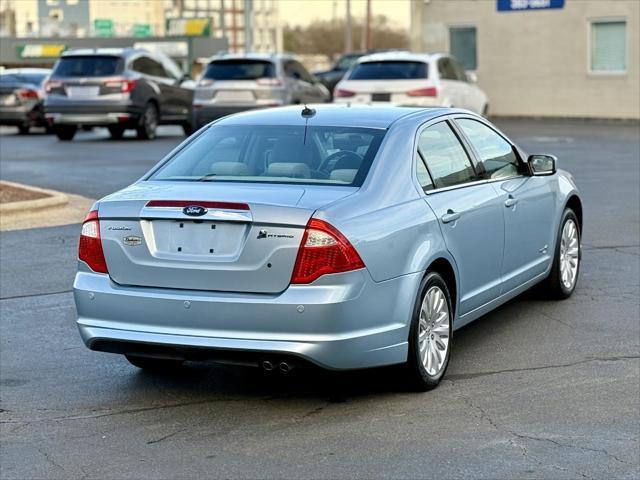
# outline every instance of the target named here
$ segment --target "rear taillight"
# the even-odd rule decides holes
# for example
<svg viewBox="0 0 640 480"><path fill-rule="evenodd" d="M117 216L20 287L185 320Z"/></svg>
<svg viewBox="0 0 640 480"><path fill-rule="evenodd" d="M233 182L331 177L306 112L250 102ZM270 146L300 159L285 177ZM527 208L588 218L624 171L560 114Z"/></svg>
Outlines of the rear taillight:
<svg viewBox="0 0 640 480"><path fill-rule="evenodd" d="M80 260L84 262L94 271L98 273L108 273L107 267L102 247L100 235L100 227L97 209L89 212L83 224L79 244L79 252L78 256Z"/></svg>
<svg viewBox="0 0 640 480"><path fill-rule="evenodd" d="M60 88L64 85L61 81L47 81L44 86L45 92L49 93L53 90Z"/></svg>
<svg viewBox="0 0 640 480"><path fill-rule="evenodd" d="M36 90L28 89L21 89L17 91L17 95L22 99L37 99L39 98L39 94Z"/></svg>
<svg viewBox="0 0 640 480"><path fill-rule="evenodd" d="M268 78L264 77L266 78L258 78L256 81L257 84L263 86L278 86L282 85L282 83L280 79L276 78Z"/></svg>
<svg viewBox="0 0 640 480"><path fill-rule="evenodd" d="M344 89L336 89L334 93L334 97L352 97L356 95L356 93L352 91Z"/></svg>
<svg viewBox="0 0 640 480"><path fill-rule="evenodd" d="M128 93L134 90L136 84L136 80L125 79L124 78L120 79L115 79L106 81L104 85L109 88L119 88L121 93Z"/></svg>
<svg viewBox="0 0 640 480"><path fill-rule="evenodd" d="M438 93L437 88L435 87L428 87L426 88L411 90L405 93L411 97L437 97Z"/></svg>
<svg viewBox="0 0 640 480"><path fill-rule="evenodd" d="M313 282L322 275L338 273L364 268L364 264L354 247L341 233L327 222L312 218L307 225L297 257L291 281L292 284L307 284Z"/></svg>

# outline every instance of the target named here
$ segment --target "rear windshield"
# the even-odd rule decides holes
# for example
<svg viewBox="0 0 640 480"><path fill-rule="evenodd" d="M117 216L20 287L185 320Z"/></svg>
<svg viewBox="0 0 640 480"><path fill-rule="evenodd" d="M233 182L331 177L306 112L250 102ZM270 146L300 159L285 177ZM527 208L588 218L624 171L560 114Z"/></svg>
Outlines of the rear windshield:
<svg viewBox="0 0 640 480"><path fill-rule="evenodd" d="M53 75L65 77L98 77L115 75L122 71L123 63L121 57L111 56L95 56L73 56L60 58L54 69Z"/></svg>
<svg viewBox="0 0 640 480"><path fill-rule="evenodd" d="M428 68L427 64L422 62L402 61L381 61L379 62L371 62L361 63L355 66L348 79L352 80L396 79L423 79L428 77Z"/></svg>
<svg viewBox="0 0 640 480"><path fill-rule="evenodd" d="M268 61L252 60L240 59L242 60L235 60L215 61L209 64L204 74L203 78L218 80L255 80L261 78L270 78L275 77L275 68L274 64Z"/></svg>
<svg viewBox="0 0 640 480"><path fill-rule="evenodd" d="M25 74L21 73L19 74L8 74L0 75L0 84L25 84L40 85L48 75L44 73L31 73Z"/></svg>
<svg viewBox="0 0 640 480"><path fill-rule="evenodd" d="M255 125L219 126L213 125L151 175L147 180L234 182L267 183L323 184L359 186L363 183L386 130L377 129L342 127L320 127Z"/></svg>

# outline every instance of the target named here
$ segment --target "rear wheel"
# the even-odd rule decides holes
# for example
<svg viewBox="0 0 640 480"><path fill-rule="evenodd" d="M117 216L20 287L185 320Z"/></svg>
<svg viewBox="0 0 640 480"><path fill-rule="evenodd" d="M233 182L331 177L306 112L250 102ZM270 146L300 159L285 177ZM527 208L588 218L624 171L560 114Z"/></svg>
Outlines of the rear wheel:
<svg viewBox="0 0 640 480"><path fill-rule="evenodd" d="M118 140L122 138L125 130L123 127L119 126L109 126L108 128L111 138L115 140Z"/></svg>
<svg viewBox="0 0 640 480"><path fill-rule="evenodd" d="M158 124L158 108L152 103L148 103L145 108L141 117L139 125L137 128L137 138L145 140L154 139L156 136L156 131Z"/></svg>
<svg viewBox="0 0 640 480"><path fill-rule="evenodd" d="M453 311L450 295L446 284L443 279L438 273L431 272L422 280L419 297L415 307L409 335L409 350L407 367L410 386L418 391L426 391L434 388L439 384L445 373L449 362L451 346Z"/></svg>
<svg viewBox="0 0 640 480"><path fill-rule="evenodd" d="M570 297L574 290L577 282L580 267L581 255L581 234L577 217L572 209L568 208L564 211L557 236L555 253L552 267L549 275L542 285L546 294L557 299L564 299Z"/></svg>
<svg viewBox="0 0 640 480"><path fill-rule="evenodd" d="M63 126L54 126L54 132L58 139L64 141L69 141L73 139L77 130L76 126L61 125Z"/></svg>
<svg viewBox="0 0 640 480"><path fill-rule="evenodd" d="M190 136L195 130L193 123L194 122L188 121L186 121L181 125L184 132L185 136Z"/></svg>
<svg viewBox="0 0 640 480"><path fill-rule="evenodd" d="M18 128L19 134L24 135L28 134L30 130L30 125L28 124L22 124L18 126Z"/></svg>
<svg viewBox="0 0 640 480"><path fill-rule="evenodd" d="M126 359L133 365L143 370L160 372L163 371L170 371L178 369L184 362L181 360L146 357L131 355L125 355Z"/></svg>

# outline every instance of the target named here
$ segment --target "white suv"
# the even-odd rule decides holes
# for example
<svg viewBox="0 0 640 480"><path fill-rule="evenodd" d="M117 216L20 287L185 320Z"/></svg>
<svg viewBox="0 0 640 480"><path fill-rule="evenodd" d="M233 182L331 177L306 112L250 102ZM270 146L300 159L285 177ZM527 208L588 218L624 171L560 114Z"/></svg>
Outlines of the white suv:
<svg viewBox="0 0 640 480"><path fill-rule="evenodd" d="M359 59L336 86L334 93L334 103L357 103L362 104L389 103L397 105L432 107L440 106L464 108L485 116L488 114L488 97L475 83L475 74L466 73L454 57L443 54L417 54L406 52L388 52L364 56Z"/></svg>

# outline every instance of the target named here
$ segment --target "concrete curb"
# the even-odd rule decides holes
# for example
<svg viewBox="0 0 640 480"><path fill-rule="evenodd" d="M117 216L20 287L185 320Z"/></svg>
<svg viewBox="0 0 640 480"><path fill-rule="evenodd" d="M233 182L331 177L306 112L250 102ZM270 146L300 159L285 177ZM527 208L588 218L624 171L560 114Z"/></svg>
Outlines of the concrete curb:
<svg viewBox="0 0 640 480"><path fill-rule="evenodd" d="M0 204L0 214L6 215L7 214L23 213L26 211L32 211L36 210L41 211L47 209L60 207L66 205L69 201L69 197L63 193L55 191L8 181L1 180L0 184L48 195L48 197L44 198Z"/></svg>

